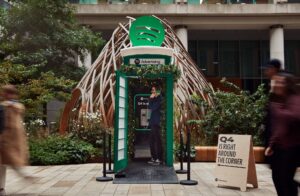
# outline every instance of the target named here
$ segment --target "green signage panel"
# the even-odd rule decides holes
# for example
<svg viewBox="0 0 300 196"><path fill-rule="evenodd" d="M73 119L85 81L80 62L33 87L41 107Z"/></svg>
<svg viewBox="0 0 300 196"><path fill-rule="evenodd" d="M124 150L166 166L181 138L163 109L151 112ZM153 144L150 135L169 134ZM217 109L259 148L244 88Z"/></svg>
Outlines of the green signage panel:
<svg viewBox="0 0 300 196"><path fill-rule="evenodd" d="M143 17L138 17L131 25L129 33L130 41L131 41L133 46L161 46L164 40L165 34L165 32L163 24L156 18L152 16L141 16Z"/></svg>

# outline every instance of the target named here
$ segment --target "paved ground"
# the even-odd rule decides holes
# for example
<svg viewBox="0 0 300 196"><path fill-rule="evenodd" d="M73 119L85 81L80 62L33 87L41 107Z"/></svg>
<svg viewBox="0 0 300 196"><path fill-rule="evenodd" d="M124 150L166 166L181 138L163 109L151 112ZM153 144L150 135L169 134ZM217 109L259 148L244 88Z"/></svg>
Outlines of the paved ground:
<svg viewBox="0 0 300 196"><path fill-rule="evenodd" d="M25 181L16 175L12 170L8 170L7 183L6 190L8 195L26 196L41 195L87 196L122 195L136 195L141 196L145 195L164 196L182 196L195 195L211 196L215 195L230 196L248 195L251 196L267 196L276 195L272 181L270 171L266 165L260 164L256 165L259 184L259 189L248 189L247 192L241 192L236 189L215 188L213 175L214 163L192 163L192 179L198 180L199 184L196 186L168 185L159 184L155 185L143 184L145 185L127 184L112 184L112 182L96 182L94 177L101 176L101 164L95 164L72 165L56 166L36 166L26 167L26 172L33 175L37 178L32 182ZM184 179L186 175L179 175L179 179ZM300 170L296 176L300 177ZM179 167L178 163L175 168Z"/></svg>

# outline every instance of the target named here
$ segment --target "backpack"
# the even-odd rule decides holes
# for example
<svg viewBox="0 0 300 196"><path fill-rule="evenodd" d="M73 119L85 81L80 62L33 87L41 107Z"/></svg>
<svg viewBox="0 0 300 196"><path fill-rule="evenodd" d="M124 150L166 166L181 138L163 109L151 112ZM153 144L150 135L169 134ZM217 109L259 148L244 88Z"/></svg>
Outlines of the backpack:
<svg viewBox="0 0 300 196"><path fill-rule="evenodd" d="M5 122L4 107L5 106L0 105L0 134L2 134L5 128L5 124L4 126Z"/></svg>

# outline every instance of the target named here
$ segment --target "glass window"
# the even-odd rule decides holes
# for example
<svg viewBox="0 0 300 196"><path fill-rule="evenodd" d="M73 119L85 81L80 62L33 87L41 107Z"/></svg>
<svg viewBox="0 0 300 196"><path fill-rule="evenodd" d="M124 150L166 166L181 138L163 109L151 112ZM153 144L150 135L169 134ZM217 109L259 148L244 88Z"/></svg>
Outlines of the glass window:
<svg viewBox="0 0 300 196"><path fill-rule="evenodd" d="M193 60L199 65L199 63L197 61L197 41L191 40L193 41L189 41L188 44L188 51Z"/></svg>
<svg viewBox="0 0 300 196"><path fill-rule="evenodd" d="M259 41L240 41L240 60L241 72L242 76L240 77L260 77L261 71L260 65L259 50Z"/></svg>
<svg viewBox="0 0 300 196"><path fill-rule="evenodd" d="M218 41L198 41L197 60L198 64L203 71L207 76L217 76L219 75L218 64L219 64L218 59Z"/></svg>
<svg viewBox="0 0 300 196"><path fill-rule="evenodd" d="M238 77L240 76L239 61L239 52L238 41L220 41L219 44L219 62L220 76L233 77Z"/></svg>
<svg viewBox="0 0 300 196"><path fill-rule="evenodd" d="M288 0L288 3L300 3L300 0Z"/></svg>
<svg viewBox="0 0 300 196"><path fill-rule="evenodd" d="M230 79L237 79L243 82L239 83L242 88L251 92L254 92L261 83L269 83L265 76L261 67L266 65L270 58L269 40L246 40L248 41L240 40L229 41L221 40L201 40L197 41L193 40L189 42L189 52L190 54L197 64L203 71L205 75L209 77L210 80L218 80L222 77L226 77ZM285 69L300 77L300 40L290 40L285 42ZM238 86L238 82L235 82Z"/></svg>
<svg viewBox="0 0 300 196"><path fill-rule="evenodd" d="M242 88L245 90L249 91L250 93L254 93L257 89L257 88L260 84L264 83L267 90L266 91L266 92L270 91L268 89L269 84L268 86L269 80L255 79L245 79L241 81L243 82L243 84Z"/></svg>
<svg viewBox="0 0 300 196"><path fill-rule="evenodd" d="M285 41L285 50L284 48L285 54L285 69L290 72L298 76L300 76L300 41L290 40L289 41Z"/></svg>
<svg viewBox="0 0 300 196"><path fill-rule="evenodd" d="M263 40L265 41L260 41L260 67L261 67L265 66L270 59L270 52L269 45L269 41L267 41ZM262 73L262 77L265 77L264 74L265 73Z"/></svg>

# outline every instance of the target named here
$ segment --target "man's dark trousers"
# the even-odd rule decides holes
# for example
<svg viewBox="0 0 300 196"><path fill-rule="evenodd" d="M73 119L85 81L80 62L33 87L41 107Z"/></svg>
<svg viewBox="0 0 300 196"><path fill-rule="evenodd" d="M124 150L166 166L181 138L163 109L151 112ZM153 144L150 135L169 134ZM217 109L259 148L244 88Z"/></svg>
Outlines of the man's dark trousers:
<svg viewBox="0 0 300 196"><path fill-rule="evenodd" d="M150 138L150 147L151 155L154 160L158 160L156 159L162 160L162 143L161 139L160 126L158 125L151 125Z"/></svg>

